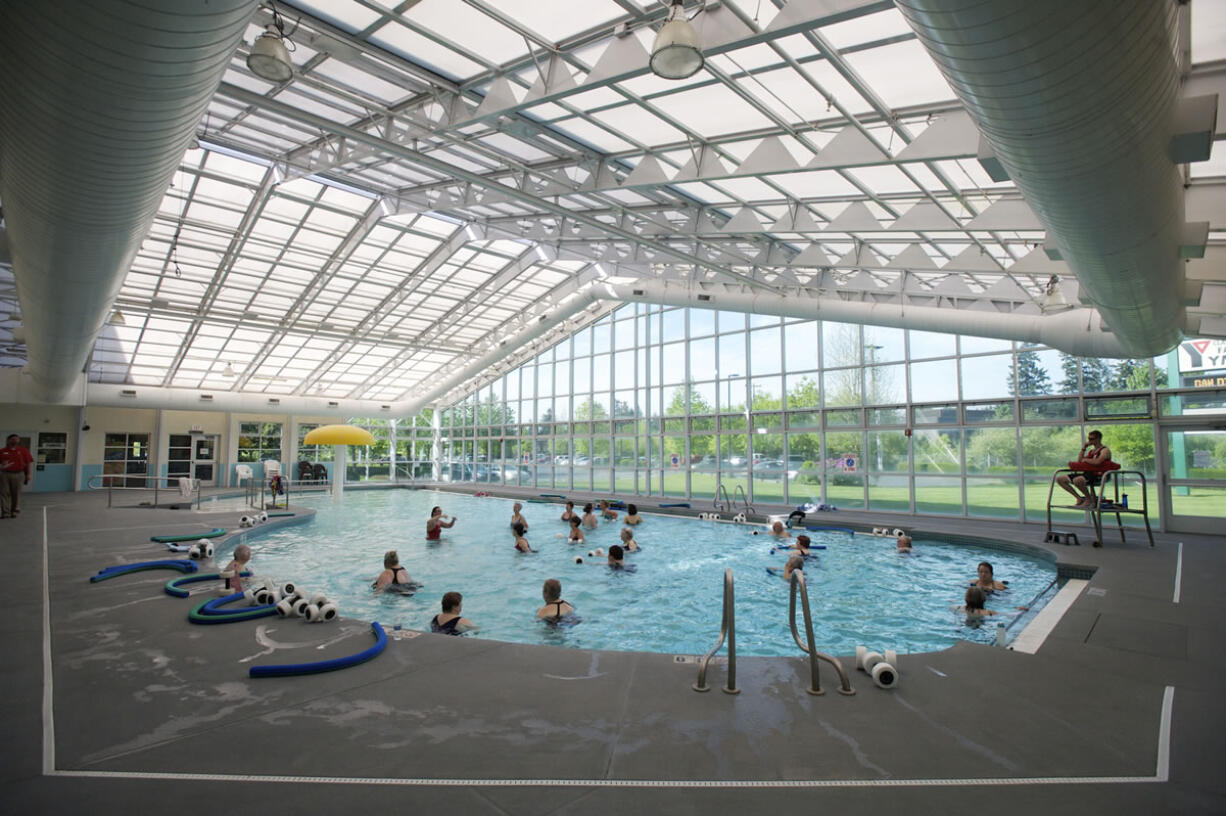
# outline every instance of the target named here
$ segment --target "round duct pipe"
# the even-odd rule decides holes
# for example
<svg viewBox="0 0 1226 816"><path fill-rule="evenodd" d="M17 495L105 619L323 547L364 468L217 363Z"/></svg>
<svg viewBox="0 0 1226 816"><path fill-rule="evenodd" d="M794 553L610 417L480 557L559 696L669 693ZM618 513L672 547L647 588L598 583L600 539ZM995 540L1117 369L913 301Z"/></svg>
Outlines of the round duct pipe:
<svg viewBox="0 0 1226 816"><path fill-rule="evenodd" d="M1179 247L1184 218L1182 179L1168 152L1180 79L1174 46L1178 4L1172 0L1111 0L1107 2L1070 2L1062 0L896 0L898 6L1049 233L1127 356L1150 357L1171 349L1180 339L1184 315Z"/></svg>
<svg viewBox="0 0 1226 816"><path fill-rule="evenodd" d="M28 370L43 401L58 402L72 389L186 148L258 5L256 0L120 0L97 2L0 2L0 168L0 195L3 199L16 286L27 328Z"/></svg>

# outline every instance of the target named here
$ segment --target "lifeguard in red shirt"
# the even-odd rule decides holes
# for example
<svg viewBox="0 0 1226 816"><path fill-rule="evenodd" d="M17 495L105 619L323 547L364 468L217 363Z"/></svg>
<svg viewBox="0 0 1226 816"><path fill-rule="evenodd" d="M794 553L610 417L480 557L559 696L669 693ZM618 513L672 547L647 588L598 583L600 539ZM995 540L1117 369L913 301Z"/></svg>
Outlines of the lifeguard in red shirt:
<svg viewBox="0 0 1226 816"><path fill-rule="evenodd" d="M0 518L15 518L20 512L19 504L20 494L23 486L29 483L33 458L28 449L20 445L20 437L16 434L12 434L7 437L6 446L0 449Z"/></svg>
<svg viewBox="0 0 1226 816"><path fill-rule="evenodd" d="M1090 509L1095 506L1095 497L1092 488L1100 484L1102 474L1109 470L1118 469L1118 464L1112 462L1110 449L1102 443L1102 433L1094 429L1087 434L1087 441L1079 453L1077 460L1069 462L1069 468L1080 471L1079 475L1071 477L1067 474L1057 475L1057 483L1077 500L1075 506L1079 508Z"/></svg>

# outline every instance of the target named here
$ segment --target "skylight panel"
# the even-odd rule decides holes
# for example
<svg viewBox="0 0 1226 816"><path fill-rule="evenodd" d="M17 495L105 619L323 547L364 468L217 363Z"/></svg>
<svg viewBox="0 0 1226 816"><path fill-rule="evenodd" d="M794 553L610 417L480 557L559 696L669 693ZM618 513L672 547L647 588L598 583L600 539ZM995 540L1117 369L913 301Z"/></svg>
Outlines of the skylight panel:
<svg viewBox="0 0 1226 816"><path fill-rule="evenodd" d="M720 180L712 183L716 186L728 191L734 196L744 201L757 200L768 200L781 198L779 192L757 179L746 177Z"/></svg>
<svg viewBox="0 0 1226 816"><path fill-rule="evenodd" d="M683 132L670 125L650 111L638 105L629 104L617 108L593 114L593 118L631 139L646 146L659 145L672 142L684 141L686 137Z"/></svg>
<svg viewBox="0 0 1226 816"><path fill-rule="evenodd" d="M788 67L736 79L738 85L776 113L784 120L790 122L808 122L829 117L832 113L825 98L796 71Z"/></svg>
<svg viewBox="0 0 1226 816"><path fill-rule="evenodd" d="M379 18L379 14L352 0L295 0L295 4L317 17L324 19L351 33L356 33L367 28Z"/></svg>
<svg viewBox="0 0 1226 816"><path fill-rule="evenodd" d="M427 38L397 22L390 22L379 29L369 38L371 42L392 51L412 63L426 67L452 79L459 80L472 76L483 71L485 67L471 60L452 49Z"/></svg>
<svg viewBox="0 0 1226 816"><path fill-rule="evenodd" d="M821 35L832 45L839 50L874 41L913 33L902 14L893 8L883 11L824 26L820 30Z"/></svg>
<svg viewBox="0 0 1226 816"><path fill-rule="evenodd" d="M420 0L412 9L409 18L415 27L431 31L474 54L495 64L502 64L525 56L527 52L524 39L511 29L466 3L458 3L453 0Z"/></svg>
<svg viewBox="0 0 1226 816"><path fill-rule="evenodd" d="M349 108L340 106L340 100L336 100L338 104L336 106L328 104L310 96L287 89L277 95L278 100L310 113L315 114L331 121L346 123L352 121L358 114Z"/></svg>
<svg viewBox="0 0 1226 816"><path fill-rule="evenodd" d="M700 135L708 138L728 134L773 127L774 123L724 85L718 85L699 88L670 95L660 100L661 106L665 108L672 119Z"/></svg>
<svg viewBox="0 0 1226 816"><path fill-rule="evenodd" d="M481 137L479 141L496 149L509 154L521 162L536 162L551 158L551 154L542 151L525 141L503 133L494 133Z"/></svg>
<svg viewBox="0 0 1226 816"><path fill-rule="evenodd" d="M237 228L242 221L244 213L240 210L231 210L194 201L188 208L186 216L190 220L199 221L231 228Z"/></svg>
<svg viewBox="0 0 1226 816"><path fill-rule="evenodd" d="M1191 52L1192 62L1197 64L1215 61L1226 58L1226 5L1208 0L1196 0L1191 5Z"/></svg>
<svg viewBox="0 0 1226 816"><path fill-rule="evenodd" d="M955 99L955 95L919 41L906 41L851 54L844 57L848 63L889 107L903 107Z"/></svg>
<svg viewBox="0 0 1226 816"><path fill-rule="evenodd" d="M582 4L570 0L500 0L497 7L509 17L555 44L587 30L606 25L624 16L624 10L612 0L583 0Z"/></svg>
<svg viewBox="0 0 1226 816"><path fill-rule="evenodd" d="M878 166L860 167L853 168L847 171L849 175L858 180L867 188L878 194L907 193L915 193L919 192L917 187L909 181L906 177L898 168L891 165L882 165Z"/></svg>
<svg viewBox="0 0 1226 816"><path fill-rule="evenodd" d="M613 153L631 149L635 146L609 131L589 121L577 117L554 123L552 127L602 152Z"/></svg>
<svg viewBox="0 0 1226 816"><path fill-rule="evenodd" d="M412 94L412 90L396 85L367 72L333 58L329 58L311 70L312 77L317 75L343 86L351 92L369 97L388 107Z"/></svg>
<svg viewBox="0 0 1226 816"><path fill-rule="evenodd" d="M256 162L250 161L215 151L208 151L204 167L208 170L215 173L255 184L262 180L266 172L266 167Z"/></svg>

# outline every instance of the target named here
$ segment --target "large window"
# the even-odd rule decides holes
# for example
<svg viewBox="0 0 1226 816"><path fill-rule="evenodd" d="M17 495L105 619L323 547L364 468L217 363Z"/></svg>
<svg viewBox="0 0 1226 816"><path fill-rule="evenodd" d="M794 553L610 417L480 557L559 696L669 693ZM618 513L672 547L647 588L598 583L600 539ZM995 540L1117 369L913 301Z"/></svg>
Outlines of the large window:
<svg viewBox="0 0 1226 816"><path fill-rule="evenodd" d="M103 484L108 486L123 487L147 487L148 464L150 443L150 434L144 433L107 432L104 438Z"/></svg>
<svg viewBox="0 0 1226 816"><path fill-rule="evenodd" d="M554 488L714 500L741 494L764 506L823 501L843 508L1034 520L1045 516L1051 473L1074 456L1091 426L1118 440L1115 457L1131 469L1154 474L1154 417L1226 412L1219 388L1198 399L1187 384L1203 382L1207 356L1195 345L1156 361L1079 359L1054 349L1002 340L629 303L450 407L443 428L444 479ZM424 462L425 442L397 448ZM1164 391L1172 381L1188 386L1183 393Z"/></svg>
<svg viewBox="0 0 1226 816"><path fill-rule="evenodd" d="M237 456L239 462L282 461L282 424L278 422L245 422L240 424Z"/></svg>

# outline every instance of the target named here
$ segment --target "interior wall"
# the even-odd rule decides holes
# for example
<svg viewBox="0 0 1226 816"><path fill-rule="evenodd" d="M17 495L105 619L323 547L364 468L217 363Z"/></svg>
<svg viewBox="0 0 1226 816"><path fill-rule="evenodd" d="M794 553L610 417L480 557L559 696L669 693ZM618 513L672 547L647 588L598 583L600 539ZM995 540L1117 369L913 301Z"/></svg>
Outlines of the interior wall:
<svg viewBox="0 0 1226 816"><path fill-rule="evenodd" d="M0 436L7 437L11 432L30 437L30 450L35 459L35 471L33 481L26 489L33 492L50 492L71 490L77 440L79 429L77 423L78 409L72 406L50 405L21 405L0 403ZM64 463L50 463L39 460L38 433L67 433L67 443Z"/></svg>

